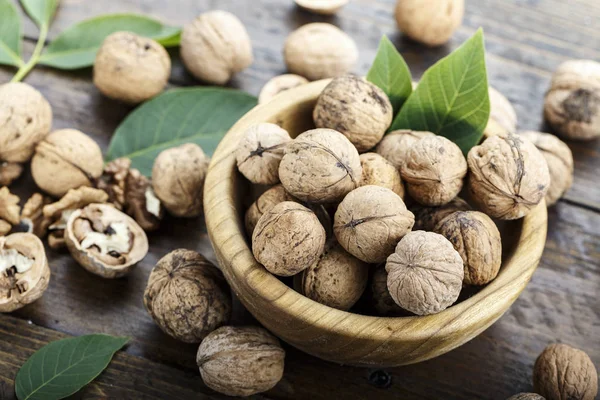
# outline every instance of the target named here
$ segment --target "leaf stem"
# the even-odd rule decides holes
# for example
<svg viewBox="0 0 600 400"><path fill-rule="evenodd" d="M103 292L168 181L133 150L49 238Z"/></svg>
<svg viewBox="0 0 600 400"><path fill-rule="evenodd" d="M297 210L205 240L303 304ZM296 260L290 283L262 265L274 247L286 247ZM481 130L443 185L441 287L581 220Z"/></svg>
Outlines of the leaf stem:
<svg viewBox="0 0 600 400"><path fill-rule="evenodd" d="M18 82L22 80L37 64L39 60L42 50L43 50L48 33L49 28L48 24L43 24L40 28L40 34L34 50L30 58L27 63L21 66L13 78L11 82Z"/></svg>

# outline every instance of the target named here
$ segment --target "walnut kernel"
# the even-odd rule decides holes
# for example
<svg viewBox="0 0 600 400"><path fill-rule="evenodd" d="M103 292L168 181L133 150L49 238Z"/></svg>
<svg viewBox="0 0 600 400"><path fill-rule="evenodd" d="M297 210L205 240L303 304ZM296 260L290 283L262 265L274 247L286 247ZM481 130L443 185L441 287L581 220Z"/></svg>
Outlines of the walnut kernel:
<svg viewBox="0 0 600 400"><path fill-rule="evenodd" d="M7 186L0 188L0 236L6 235L11 229L13 225L19 224L20 218L20 214L19 197L11 193Z"/></svg>
<svg viewBox="0 0 600 400"><path fill-rule="evenodd" d="M135 169L131 169L127 175L125 189L125 210L128 215L132 216L137 223L147 232L153 231L159 228L162 219L164 215L164 209L161 202L156 196L152 188L150 180L141 174L139 170Z"/></svg>

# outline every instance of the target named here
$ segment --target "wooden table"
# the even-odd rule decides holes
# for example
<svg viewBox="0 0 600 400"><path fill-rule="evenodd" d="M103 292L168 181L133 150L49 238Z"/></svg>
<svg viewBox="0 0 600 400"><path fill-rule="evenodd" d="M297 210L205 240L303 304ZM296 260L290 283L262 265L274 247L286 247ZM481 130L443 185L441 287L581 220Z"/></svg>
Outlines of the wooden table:
<svg viewBox="0 0 600 400"><path fill-rule="evenodd" d="M532 390L531 375L535 358L548 343L560 341L585 349L599 368L600 364L600 141L569 143L575 157L575 182L567 197L549 211L549 235L543 259L529 286L502 319L473 341L439 358L413 366L382 370L359 369L326 363L288 347L285 377L272 391L255 398L315 399L384 398L407 399L503 399L517 392ZM297 9L291 0L63 0L51 29L50 38L78 20L109 12L134 12L150 14L172 24L184 24L197 14L210 9L228 9L240 17L247 26L254 45L255 62L252 67L237 76L230 85L256 94L269 78L285 71L281 50L288 32L310 21L326 21L338 25L355 39L362 53L356 72L364 75L374 57L378 41L384 33L393 40L417 76L483 26L485 30L490 83L508 96L518 111L520 129L543 129L542 105L552 72L561 61L573 58L600 59L600 2L593 0L467 0L465 22L448 45L430 50L400 36L393 21L394 0L354 0L336 17L319 17ZM142 295L150 269L162 255L178 247L193 248L215 259L201 220L167 220L159 232L150 236L152 251L130 277L118 280L105 280L85 272L66 253L48 253L53 276L49 288L41 300L14 313L0 316L0 399L14 399L13 380L18 369L33 352L50 341L68 336L99 332L133 337L126 351L119 353L105 373L73 398L147 399L172 398L224 398L204 386L194 363L197 346L180 344L163 334L142 308ZM91 83L91 69L67 73L39 67L25 80L42 91L54 108L54 128L76 128L92 135L105 149L117 125L131 109L101 96ZM175 51L171 86L197 84L183 69ZM32 179L26 176L13 186L22 199L33 191ZM26 51L31 52L38 32L29 21L25 26ZM252 322L251 316L239 305L233 314L235 323ZM0 82L8 82L13 71L0 68Z"/></svg>

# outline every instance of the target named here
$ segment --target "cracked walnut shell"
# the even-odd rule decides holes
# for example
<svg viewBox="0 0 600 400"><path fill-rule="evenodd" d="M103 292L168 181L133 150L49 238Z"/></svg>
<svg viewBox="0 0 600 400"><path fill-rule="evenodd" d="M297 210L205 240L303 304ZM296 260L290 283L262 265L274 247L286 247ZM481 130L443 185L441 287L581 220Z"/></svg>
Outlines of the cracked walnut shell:
<svg viewBox="0 0 600 400"><path fill-rule="evenodd" d="M122 210L126 203L125 194L126 180L128 176L131 165L131 160L127 158L118 158L107 163L104 167L103 172L97 183L97 187L108 194L108 201L115 205L119 210Z"/></svg>
<svg viewBox="0 0 600 400"><path fill-rule="evenodd" d="M388 256L392 254L397 243L402 238L410 231L414 223L414 216L406 207L403 201L397 194L386 188L371 185L361 187L349 193L339 205L334 217L334 232L338 241L344 249L362 261L369 263L377 263L385 261Z"/></svg>
<svg viewBox="0 0 600 400"><path fill-rule="evenodd" d="M210 333L202 342L199 347L196 360L204 383L213 390L231 396L248 396L270 390L280 381L283 375L285 352L279 343L278 339L262 328L253 326L238 327L224 326Z"/></svg>
<svg viewBox="0 0 600 400"><path fill-rule="evenodd" d="M396 130L386 134L376 147L376 152L382 156L398 169L400 170L406 158L409 148L414 144L423 138L429 136L435 136L432 132L424 131L400 130Z"/></svg>
<svg viewBox="0 0 600 400"><path fill-rule="evenodd" d="M359 184L360 186L373 185L388 188L402 198L404 198L404 188L399 171L388 161L377 153L365 153L360 155L360 158L362 170L362 178Z"/></svg>
<svg viewBox="0 0 600 400"><path fill-rule="evenodd" d="M229 320L231 313L231 295L230 290L220 270L200 254L194 251L179 249L171 252L159 260L150 275L144 295L144 304L147 311L160 328L166 333L176 339L188 343L198 343L212 331L225 324Z"/></svg>
<svg viewBox="0 0 600 400"><path fill-rule="evenodd" d="M332 80L325 88L318 99L313 112L313 118L317 128L327 128L335 130L345 135L360 153L367 151L377 145L391 124L393 116L392 106L386 94L379 88L373 84L361 78L351 75L346 75Z"/></svg>
<svg viewBox="0 0 600 400"><path fill-rule="evenodd" d="M439 46L449 41L452 35L461 24L464 14L464 0L397 0L395 15L396 21L401 32L405 34L414 40L422 43L428 46Z"/></svg>
<svg viewBox="0 0 600 400"><path fill-rule="evenodd" d="M270 79L263 87L259 95L258 102L260 104L264 104L270 101L280 93L285 91L305 84L309 82L307 79L299 75L293 74L283 74Z"/></svg>
<svg viewBox="0 0 600 400"><path fill-rule="evenodd" d="M583 351L564 344L551 344L545 348L535 362L533 374L533 383L535 391L543 396L548 400L594 400L598 392L598 374L589 356Z"/></svg>

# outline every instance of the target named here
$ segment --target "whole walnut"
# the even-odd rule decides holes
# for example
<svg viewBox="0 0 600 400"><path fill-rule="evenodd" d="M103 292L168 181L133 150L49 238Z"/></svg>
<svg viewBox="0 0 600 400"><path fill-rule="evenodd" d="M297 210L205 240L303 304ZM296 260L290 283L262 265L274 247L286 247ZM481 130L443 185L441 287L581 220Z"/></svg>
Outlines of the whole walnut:
<svg viewBox="0 0 600 400"><path fill-rule="evenodd" d="M513 133L516 131L517 125L517 115L515 109L507 98L497 90L492 87L489 87L490 115L489 119L494 121L507 131Z"/></svg>
<svg viewBox="0 0 600 400"><path fill-rule="evenodd" d="M399 171L404 162L408 153L410 147L421 139L428 136L434 136L433 132L423 131L401 130L397 130L391 132L383 137L383 138L376 147L376 152L382 156L395 166Z"/></svg>
<svg viewBox="0 0 600 400"><path fill-rule="evenodd" d="M71 189L76 189L82 186L94 186L97 179L101 176L103 169L103 157L99 146L94 140L80 131L72 129L63 129L52 132L42 141L37 145L31 164L31 170L35 183L45 192L56 197L62 197Z"/></svg>
<svg viewBox="0 0 600 400"><path fill-rule="evenodd" d="M507 398L507 400L546 400L544 397L539 395L535 393L520 393Z"/></svg>
<svg viewBox="0 0 600 400"><path fill-rule="evenodd" d="M358 151L346 137L337 131L329 129L314 129L300 135L285 148L285 154L280 164L279 175L282 184L289 193L303 201L321 203L334 203L339 201L349 192L359 186L362 175L362 171Z"/></svg>
<svg viewBox="0 0 600 400"><path fill-rule="evenodd" d="M285 201L297 201L294 197L287 193L281 184L274 186L266 191L250 206L245 215L245 225L246 231L249 237L252 237L255 227L262 215L272 209L276 205Z"/></svg>
<svg viewBox="0 0 600 400"><path fill-rule="evenodd" d="M570 149L565 143L555 136L550 134L532 131L520 132L520 135L531 141L541 153L546 161L548 166L550 177L550 185L545 197L547 206L555 204L569 189L573 182L574 162L572 153Z"/></svg>
<svg viewBox="0 0 600 400"><path fill-rule="evenodd" d="M199 343L211 332L226 323L230 318L232 306L230 290L220 270L200 254L191 250L179 249L171 252L159 260L150 275L144 294L144 304L147 311L160 328L166 333L174 338L187 343Z"/></svg>
<svg viewBox="0 0 600 400"><path fill-rule="evenodd" d="M152 171L152 187L155 194L168 212L177 217L196 217L202 213L203 191L209 161L200 146L190 143L162 151L155 160Z"/></svg>
<svg viewBox="0 0 600 400"><path fill-rule="evenodd" d="M391 296L387 286L387 278L388 274L383 264L382 266L376 268L373 274L371 282L371 303L378 316L398 316L405 315L406 311L396 304L396 303Z"/></svg>
<svg viewBox="0 0 600 400"><path fill-rule="evenodd" d="M598 374L589 356L583 351L564 344L552 344L547 346L537 359L534 366L533 377L534 390L549 400L594 400L598 392Z"/></svg>
<svg viewBox="0 0 600 400"><path fill-rule="evenodd" d="M309 23L292 32L285 41L284 54L285 62L289 71L295 74L303 76L311 80L316 80L341 76L351 72L358 60L358 49L351 37L335 26L327 23Z"/></svg>
<svg viewBox="0 0 600 400"><path fill-rule="evenodd" d="M592 60L570 60L561 64L556 71L552 79L550 88L545 96L544 113L546 119L559 134L569 139L582 140L588 140L600 137L600 63Z"/></svg>
<svg viewBox="0 0 600 400"><path fill-rule="evenodd" d="M305 84L309 82L307 79L299 75L293 74L283 74L270 79L263 87L259 95L258 102L260 104L264 104L270 101L280 93L285 91Z"/></svg>
<svg viewBox="0 0 600 400"><path fill-rule="evenodd" d="M373 185L388 188L401 197L404 198L404 189L399 170L388 161L377 153L365 153L360 155L360 158L362 170L362 178L359 184L360 186Z"/></svg>
<svg viewBox="0 0 600 400"><path fill-rule="evenodd" d="M401 32L405 34L414 40L429 46L438 46L447 42L455 31L461 25L464 14L464 0L397 0L395 15L396 21Z"/></svg>
<svg viewBox="0 0 600 400"><path fill-rule="evenodd" d="M417 142L409 148L405 162L401 169L401 175L406 184L408 192L417 202L429 206L438 206L446 204L456 197L463 187L463 179L467 172L467 163L460 149L456 144L441 136L427 136Z"/></svg>
<svg viewBox="0 0 600 400"><path fill-rule="evenodd" d="M427 207L416 204L410 207L410 211L415 215L415 223L413 229L414 230L434 231L436 227L444 218L457 211L468 211L472 209L470 205L464 200L458 197L456 197L448 203L442 206L436 207Z"/></svg>
<svg viewBox="0 0 600 400"><path fill-rule="evenodd" d="M260 218L254 230L252 240L252 249L256 260L260 263L270 272L279 276L292 276L307 268L317 260L324 250L326 235L325 231L314 212L298 203L286 201L274 206Z"/></svg>
<svg viewBox="0 0 600 400"><path fill-rule="evenodd" d="M224 326L210 333L202 342L199 347L196 360L204 383L213 390L231 396L248 396L270 390L280 381L283 375L285 352L276 338L263 328L252 326L238 327Z"/></svg>
<svg viewBox="0 0 600 400"><path fill-rule="evenodd" d="M388 257L386 264L388 275L387 283L389 292L394 300L400 307L418 315L426 315L438 313L451 305L457 300L461 290L464 276L463 262L459 254L445 237L434 232L414 231L406 235L398 244L394 253Z"/></svg>
<svg viewBox="0 0 600 400"><path fill-rule="evenodd" d="M316 127L333 129L345 135L352 143L360 153L367 151L379 143L392 121L393 115L392 106L387 96L380 88L361 78L351 75L347 75L333 79L320 95L313 112L313 117Z"/></svg>
<svg viewBox="0 0 600 400"><path fill-rule="evenodd" d="M512 134L501 135L489 137L480 145L473 147L469 152L467 158L470 172L469 189L472 199L480 209L493 218L508 220L517 219L524 216L544 198L550 184L550 177L547 164L541 152L529 141Z"/></svg>
<svg viewBox="0 0 600 400"><path fill-rule="evenodd" d="M52 123L52 111L50 105L40 92L28 84L15 82L0 85L0 162L23 163L30 159L37 144L49 133Z"/></svg>
<svg viewBox="0 0 600 400"><path fill-rule="evenodd" d="M500 233L494 222L485 214L477 211L459 211L451 214L442 220L434 230L448 239L461 256L464 266L464 285L485 285L494 279L498 274L502 259L502 246Z"/></svg>
<svg viewBox="0 0 600 400"><path fill-rule="evenodd" d="M151 39L128 32L115 32L105 38L96 56L94 64L94 83L98 90L108 97L130 103L139 103L147 100L159 94L167 84L171 71L171 61L169 55L163 46Z"/></svg>
<svg viewBox="0 0 600 400"><path fill-rule="evenodd" d="M333 308L347 311L358 301L367 286L369 266L348 253L337 243L331 243L318 260L295 277L295 286L301 294L315 301Z"/></svg>
<svg viewBox="0 0 600 400"><path fill-rule="evenodd" d="M279 182L279 167L286 145L292 140L288 132L277 125L269 123L261 123L254 125L247 129L239 143L236 153L237 166L240 172L251 182L255 184L270 185L275 184Z"/></svg>
<svg viewBox="0 0 600 400"><path fill-rule="evenodd" d="M414 223L414 216L406 207L402 199L395 193L389 189L377 186L368 185L360 187L349 193L339 205L334 217L334 232L338 241L345 250L359 259L368 263L377 263L385 261L388 256L392 254L397 243L402 238L410 231Z"/></svg>
<svg viewBox="0 0 600 400"><path fill-rule="evenodd" d="M216 10L203 13L190 23L184 26L181 36L181 46L180 51L183 62L188 70L197 78L203 81L219 85L224 85L231 79L233 75L245 69L252 64L253 60L251 40L242 22L234 15L225 11Z"/></svg>

